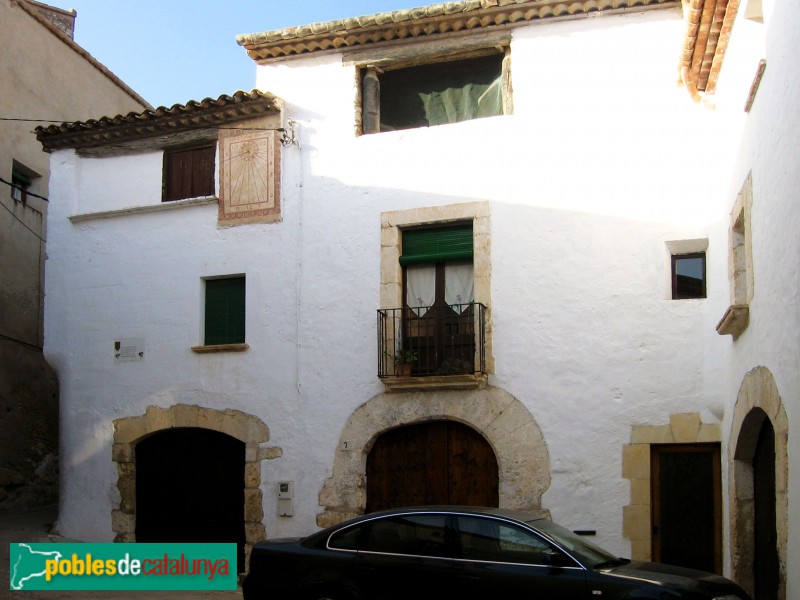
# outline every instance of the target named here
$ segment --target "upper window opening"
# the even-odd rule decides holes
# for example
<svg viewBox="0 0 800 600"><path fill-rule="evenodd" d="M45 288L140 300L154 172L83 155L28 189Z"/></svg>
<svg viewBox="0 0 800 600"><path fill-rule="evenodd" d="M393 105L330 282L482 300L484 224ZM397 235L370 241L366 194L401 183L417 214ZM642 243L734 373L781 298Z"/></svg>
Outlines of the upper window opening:
<svg viewBox="0 0 800 600"><path fill-rule="evenodd" d="M39 175L15 160L14 159L12 167L12 184L10 194L13 199L18 202L26 202L28 198L28 193L34 181Z"/></svg>
<svg viewBox="0 0 800 600"><path fill-rule="evenodd" d="M456 226L405 230L402 235L403 250L399 261L404 268L404 284L403 333L395 352L395 362L411 364L411 373L417 376L475 373L476 326L481 310L474 304L475 286L473 260L473 229L471 224Z"/></svg>
<svg viewBox="0 0 800 600"><path fill-rule="evenodd" d="M499 54L395 69L382 72L367 68L363 72L363 132L368 133L407 129L452 123L505 114L504 83L504 54Z"/></svg>
<svg viewBox="0 0 800 600"><path fill-rule="evenodd" d="M244 276L215 279L209 279L205 281L205 345L243 344L245 340L245 316L246 282Z"/></svg>
<svg viewBox="0 0 800 600"><path fill-rule="evenodd" d="M693 253L695 254L672 255L672 299L706 298L706 276L705 253Z"/></svg>
<svg viewBox="0 0 800 600"><path fill-rule="evenodd" d="M12 181L11 196L15 201L24 202L27 200L27 192L31 182L29 178L18 171L14 170L12 173Z"/></svg>
<svg viewBox="0 0 800 600"><path fill-rule="evenodd" d="M216 148L214 144L207 146L170 150L164 150L164 181L162 201L170 201L191 198L210 196L215 195L215 154Z"/></svg>

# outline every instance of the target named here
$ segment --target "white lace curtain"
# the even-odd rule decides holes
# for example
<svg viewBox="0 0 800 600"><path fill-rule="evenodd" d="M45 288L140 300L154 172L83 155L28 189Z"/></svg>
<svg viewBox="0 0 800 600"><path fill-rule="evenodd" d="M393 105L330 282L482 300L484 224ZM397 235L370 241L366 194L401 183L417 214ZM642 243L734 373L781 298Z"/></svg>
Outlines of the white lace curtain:
<svg viewBox="0 0 800 600"><path fill-rule="evenodd" d="M474 273L472 264L445 264L445 300L448 305L463 305L474 301ZM465 306L459 306L458 311L463 312L469 307Z"/></svg>
<svg viewBox="0 0 800 600"><path fill-rule="evenodd" d="M419 265L417 266L409 266L406 270L406 304L413 309L416 314L421 317L427 312L427 308L433 304L435 299L435 265Z"/></svg>
<svg viewBox="0 0 800 600"><path fill-rule="evenodd" d="M406 303L420 318L435 301L436 285L436 270L434 265L419 265L406 267ZM474 301L474 273L472 264L445 264L445 302L449 305L466 304ZM463 306L459 307L462 313L468 307Z"/></svg>

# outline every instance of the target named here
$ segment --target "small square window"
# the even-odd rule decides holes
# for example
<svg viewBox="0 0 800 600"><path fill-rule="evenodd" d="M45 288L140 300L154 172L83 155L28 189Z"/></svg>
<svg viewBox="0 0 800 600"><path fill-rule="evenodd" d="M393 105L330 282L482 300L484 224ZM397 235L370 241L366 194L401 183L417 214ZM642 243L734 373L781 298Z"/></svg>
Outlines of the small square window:
<svg viewBox="0 0 800 600"><path fill-rule="evenodd" d="M705 253L692 253L694 254L672 255L672 299L678 299L706 298L706 268Z"/></svg>
<svg viewBox="0 0 800 600"><path fill-rule="evenodd" d="M245 344L245 308L246 288L244 276L233 277L216 279L206 279L205 284L205 332L204 345Z"/></svg>
<svg viewBox="0 0 800 600"><path fill-rule="evenodd" d="M191 198L213 196L215 192L215 158L216 148L214 144L206 146L169 150L164 150L164 177L162 201L171 201Z"/></svg>

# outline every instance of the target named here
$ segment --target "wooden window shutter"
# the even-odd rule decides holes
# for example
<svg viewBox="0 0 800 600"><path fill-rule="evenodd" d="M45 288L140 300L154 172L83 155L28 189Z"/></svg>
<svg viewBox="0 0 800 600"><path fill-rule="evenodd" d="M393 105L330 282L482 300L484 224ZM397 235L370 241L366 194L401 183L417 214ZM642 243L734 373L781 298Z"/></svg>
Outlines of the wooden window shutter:
<svg viewBox="0 0 800 600"><path fill-rule="evenodd" d="M245 342L245 277L234 277L236 278L214 279L206 280L205 329L205 345L234 344Z"/></svg>
<svg viewBox="0 0 800 600"><path fill-rule="evenodd" d="M167 201L206 196L213 196L215 192L214 178L215 172L215 157L216 147L212 145L202 147L178 150L165 150L164 155L164 183L162 200Z"/></svg>
<svg viewBox="0 0 800 600"><path fill-rule="evenodd" d="M473 255L473 237L472 224L444 228L407 230L403 232L402 245L401 265L405 265L463 260L470 260Z"/></svg>

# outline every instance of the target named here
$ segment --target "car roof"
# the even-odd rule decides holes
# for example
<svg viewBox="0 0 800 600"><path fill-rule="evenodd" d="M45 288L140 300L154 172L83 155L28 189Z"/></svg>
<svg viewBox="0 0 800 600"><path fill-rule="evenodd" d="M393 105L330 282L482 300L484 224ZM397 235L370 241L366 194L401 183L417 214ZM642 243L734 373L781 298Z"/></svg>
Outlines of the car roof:
<svg viewBox="0 0 800 600"><path fill-rule="evenodd" d="M549 519L549 515L543 511L489 507L483 507L452 505L432 505L428 506L417 506L382 510L366 514L358 519L371 518L401 514L426 513L455 513L468 515L489 516L495 516L525 522L543 519Z"/></svg>

